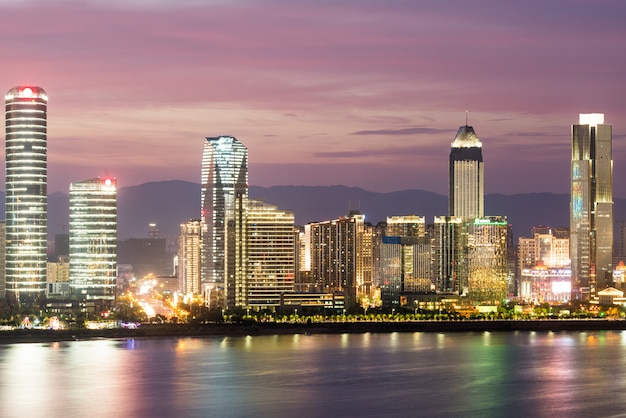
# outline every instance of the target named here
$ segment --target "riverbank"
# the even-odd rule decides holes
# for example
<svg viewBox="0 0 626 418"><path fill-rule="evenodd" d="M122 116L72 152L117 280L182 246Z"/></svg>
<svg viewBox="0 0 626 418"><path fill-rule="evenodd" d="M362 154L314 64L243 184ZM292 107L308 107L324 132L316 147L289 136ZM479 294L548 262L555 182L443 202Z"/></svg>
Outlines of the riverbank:
<svg viewBox="0 0 626 418"><path fill-rule="evenodd" d="M143 325L136 329L118 329L96 330L81 329L63 330L45 330L23 329L0 332L0 344L43 342L69 341L100 339L152 338L266 335L287 334L317 334L362 333L421 332L486 332L535 331L546 332L575 331L626 330L626 320L589 319L557 320L519 320L440 321L372 322L286 323L218 324L175 324Z"/></svg>

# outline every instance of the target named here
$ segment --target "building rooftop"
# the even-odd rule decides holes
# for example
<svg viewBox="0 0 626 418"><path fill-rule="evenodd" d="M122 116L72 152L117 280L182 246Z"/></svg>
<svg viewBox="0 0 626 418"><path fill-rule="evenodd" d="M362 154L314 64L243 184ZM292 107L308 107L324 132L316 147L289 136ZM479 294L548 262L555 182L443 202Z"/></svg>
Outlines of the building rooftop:
<svg viewBox="0 0 626 418"><path fill-rule="evenodd" d="M453 142L451 146L454 148L474 148L476 147L481 148L482 144L480 140L477 136L472 126L465 125L460 127Z"/></svg>

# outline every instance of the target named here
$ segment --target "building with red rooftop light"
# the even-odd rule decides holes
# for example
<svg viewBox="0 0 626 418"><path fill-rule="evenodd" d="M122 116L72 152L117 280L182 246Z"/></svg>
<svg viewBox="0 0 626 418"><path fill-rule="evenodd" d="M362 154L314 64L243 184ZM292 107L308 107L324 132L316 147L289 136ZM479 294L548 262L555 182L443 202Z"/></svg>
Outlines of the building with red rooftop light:
<svg viewBox="0 0 626 418"><path fill-rule="evenodd" d="M117 247L117 215L116 180L111 178L95 178L88 180L72 183L70 187L70 219L69 224L70 246L70 294L72 298L83 300L114 300L116 287Z"/></svg>
<svg viewBox="0 0 626 418"><path fill-rule="evenodd" d="M40 304L45 296L47 251L47 94L41 87L29 86L18 86L9 90L5 96L6 162L5 170L6 250L6 273L5 280L8 303L17 306L35 306Z"/></svg>

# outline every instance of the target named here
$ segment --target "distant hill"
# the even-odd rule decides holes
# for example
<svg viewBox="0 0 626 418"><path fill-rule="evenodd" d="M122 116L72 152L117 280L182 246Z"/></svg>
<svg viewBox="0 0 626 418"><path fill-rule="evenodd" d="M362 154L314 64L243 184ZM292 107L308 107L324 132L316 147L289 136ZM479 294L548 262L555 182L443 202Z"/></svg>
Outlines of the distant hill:
<svg viewBox="0 0 626 418"><path fill-rule="evenodd" d="M360 209L367 221L373 224L386 220L386 216L415 214L426 217L427 223L433 222L433 217L447 214L447 196L421 190L407 190L388 193L370 192L357 187L337 186L281 186L267 187L251 186L249 190L250 198L264 200L281 208L294 211L297 224L302 225L311 222L334 219L348 214L351 209ZM120 188L118 192L118 234L120 239L148 237L148 223L157 223L162 235L174 240L178 235L181 222L200 217L200 184L190 182L173 180ZM486 215L505 215L513 226L514 236L529 236L531 227L538 225L569 226L569 194L531 193L510 195L496 194L487 195L485 203ZM69 195L57 192L49 196L49 236L66 231L69 220ZM626 217L626 199L615 199L615 223L624 221ZM0 213L4 213L4 192L0 192Z"/></svg>

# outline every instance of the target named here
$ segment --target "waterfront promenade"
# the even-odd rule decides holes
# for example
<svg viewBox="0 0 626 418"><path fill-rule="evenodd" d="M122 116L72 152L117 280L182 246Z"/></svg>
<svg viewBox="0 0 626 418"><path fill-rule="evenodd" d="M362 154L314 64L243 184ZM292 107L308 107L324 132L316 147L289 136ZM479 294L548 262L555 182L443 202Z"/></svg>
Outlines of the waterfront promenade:
<svg viewBox="0 0 626 418"><path fill-rule="evenodd" d="M541 332L621 330L626 330L626 320L594 319L544 319L542 320L474 320L452 321L407 321L397 322L393 321L367 322L363 321L347 322L296 323L276 323L272 322L262 323L236 324L225 323L219 324L150 324L142 325L136 329L109 329L101 330L79 329L56 330L22 329L0 332L0 344L12 343L69 341L95 339L189 337L232 336L294 334L380 333L401 332L486 332L535 331Z"/></svg>

